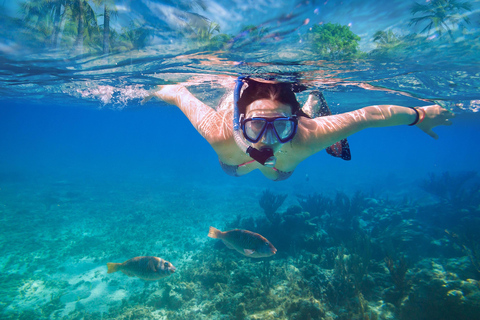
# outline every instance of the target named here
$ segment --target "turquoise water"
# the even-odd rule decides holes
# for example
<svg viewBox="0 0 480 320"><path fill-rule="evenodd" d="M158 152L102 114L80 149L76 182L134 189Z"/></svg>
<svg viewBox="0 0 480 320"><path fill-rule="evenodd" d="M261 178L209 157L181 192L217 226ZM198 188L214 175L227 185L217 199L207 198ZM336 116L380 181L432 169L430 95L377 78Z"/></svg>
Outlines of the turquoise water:
<svg viewBox="0 0 480 320"><path fill-rule="evenodd" d="M78 2L29 1L25 4L3 1L0 21L0 311L3 319L479 319L480 275L480 196L478 136L480 132L479 1L468 1L468 6L441 17L446 24L426 30L427 20L412 25L412 19L426 13L411 14L413 2L343 1L140 1L83 2L84 40L78 45ZM140 101L158 84L189 82L190 91L214 108L226 90L222 84L241 73L303 82L310 89L322 90L334 114L379 104L418 106L439 103L456 114L452 126L435 128L440 137L436 141L416 128L406 126L365 130L348 138L352 154L351 162L333 158L323 151L305 160L286 181L271 182L257 171L236 179L221 170L215 153L177 108L156 100L141 106ZM279 250L275 256L263 259L248 259L206 235L210 225L222 230L238 228L259 232ZM176 266L175 274L153 283L119 273L107 274L106 262L118 262L144 255L161 257ZM356 52L336 50L322 54L314 39L315 27L336 23L360 37ZM287 196L275 211L280 221L269 220L268 209L258 204L262 198L271 204L281 195ZM104 4L111 10L108 52L103 48ZM377 31L391 32L388 42L374 41ZM55 24L55 7L61 14ZM428 6L446 2L421 2Z"/></svg>

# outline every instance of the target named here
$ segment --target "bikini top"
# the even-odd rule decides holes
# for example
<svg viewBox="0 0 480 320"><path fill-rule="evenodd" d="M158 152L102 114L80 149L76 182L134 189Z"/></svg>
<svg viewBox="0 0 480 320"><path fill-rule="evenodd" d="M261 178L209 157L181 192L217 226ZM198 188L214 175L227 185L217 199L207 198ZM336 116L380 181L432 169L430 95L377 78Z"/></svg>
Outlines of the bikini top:
<svg viewBox="0 0 480 320"><path fill-rule="evenodd" d="M226 164L219 160L221 166L225 173L226 173L231 176L239 177L240 176L237 172L238 168L246 165L255 161L256 160L252 160L239 165L230 165ZM274 181L279 181L284 180L290 177L293 173L293 171L287 172L276 169L278 168L273 167L273 169L277 172L278 176Z"/></svg>

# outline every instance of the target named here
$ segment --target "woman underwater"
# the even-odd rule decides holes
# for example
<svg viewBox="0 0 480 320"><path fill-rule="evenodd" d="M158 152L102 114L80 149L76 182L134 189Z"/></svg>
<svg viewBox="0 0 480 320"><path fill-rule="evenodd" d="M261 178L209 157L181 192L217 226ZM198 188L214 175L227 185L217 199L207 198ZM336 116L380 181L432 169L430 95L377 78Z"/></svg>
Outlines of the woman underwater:
<svg viewBox="0 0 480 320"><path fill-rule="evenodd" d="M450 120L454 115L438 105L432 105L414 108L391 105L380 105L370 106L346 113L331 115L321 93L311 93L308 100L302 108L296 98L295 92L299 92L299 86L295 84L283 83L245 78L239 78L236 82L235 91L223 101L222 105L216 110L200 101L182 85L162 85L141 103L144 103L154 97L176 106L184 113L195 128L209 143L218 155L221 166L227 174L234 176L242 176L256 169L260 170L268 179L279 181L288 178L299 164L308 157L324 149L333 155L349 160L350 156L346 139L350 135L367 128L407 125L416 126L435 139L439 138L432 130L435 126L452 124ZM320 108L314 107L320 99Z"/></svg>

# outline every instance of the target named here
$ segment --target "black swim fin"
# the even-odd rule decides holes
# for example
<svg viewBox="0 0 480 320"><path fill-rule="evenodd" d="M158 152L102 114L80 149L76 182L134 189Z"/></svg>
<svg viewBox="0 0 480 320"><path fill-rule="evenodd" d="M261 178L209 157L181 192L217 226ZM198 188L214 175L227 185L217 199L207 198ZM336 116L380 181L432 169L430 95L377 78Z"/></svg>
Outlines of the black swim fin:
<svg viewBox="0 0 480 320"><path fill-rule="evenodd" d="M327 153L335 157L339 157L343 159L344 160L351 160L351 155L349 145L347 140L346 138L339 141L337 142L331 146L326 148Z"/></svg>

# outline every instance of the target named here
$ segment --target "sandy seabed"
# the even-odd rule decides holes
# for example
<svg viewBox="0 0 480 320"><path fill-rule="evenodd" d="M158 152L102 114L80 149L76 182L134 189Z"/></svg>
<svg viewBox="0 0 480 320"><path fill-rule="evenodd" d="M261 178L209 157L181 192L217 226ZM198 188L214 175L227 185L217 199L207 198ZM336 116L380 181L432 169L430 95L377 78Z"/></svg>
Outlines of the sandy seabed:
<svg viewBox="0 0 480 320"><path fill-rule="evenodd" d="M480 283L476 262L477 244L465 248L466 241L453 231L445 232L442 225L428 226L425 215L439 205L434 201L421 209L416 201L391 202L363 194L348 196L339 194L334 200L317 194L276 207L273 214L259 204L262 193L269 204L279 200L277 195L252 187L239 190L229 186L207 186L193 183L173 186L163 184L137 185L127 182L95 186L63 180L38 183L14 182L3 183L0 190L0 266L1 272L0 311L5 319L432 319L449 319L453 314L459 319L473 319L480 314ZM250 259L228 249L221 242L206 237L210 224L222 230L242 228L258 232L266 236L278 249L277 255L266 259ZM107 274L106 262L121 262L143 254L161 257L175 264L176 273L160 281L148 282L119 273ZM479 221L478 207L452 208L463 212L465 218L473 224ZM439 216L448 225L447 212Z"/></svg>

